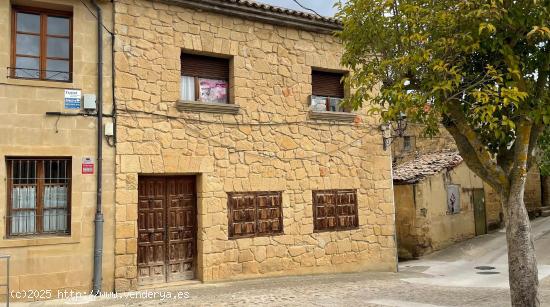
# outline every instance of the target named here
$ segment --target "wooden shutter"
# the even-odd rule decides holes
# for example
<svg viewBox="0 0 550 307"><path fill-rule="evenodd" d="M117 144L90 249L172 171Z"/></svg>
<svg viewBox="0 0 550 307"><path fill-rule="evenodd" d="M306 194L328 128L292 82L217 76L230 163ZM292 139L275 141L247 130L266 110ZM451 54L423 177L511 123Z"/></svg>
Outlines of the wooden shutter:
<svg viewBox="0 0 550 307"><path fill-rule="evenodd" d="M256 231L256 218L255 195L238 193L228 195L229 213L229 237L242 237L253 236Z"/></svg>
<svg viewBox="0 0 550 307"><path fill-rule="evenodd" d="M313 191L313 199L314 231L344 230L358 227L358 217L357 196L355 190L324 190L320 191Z"/></svg>
<svg viewBox="0 0 550 307"><path fill-rule="evenodd" d="M274 234L282 232L282 197L281 192L269 192L267 193L258 193L256 198L257 210L257 235L267 235Z"/></svg>
<svg viewBox="0 0 550 307"><path fill-rule="evenodd" d="M228 193L228 216L229 238L249 237L258 236L263 236L283 233L282 206L282 192L246 192L244 193Z"/></svg>
<svg viewBox="0 0 550 307"><path fill-rule="evenodd" d="M350 229L358 227L358 219L357 196L355 190L336 190L335 193L336 204L337 210L338 228L342 230L343 229Z"/></svg>
<svg viewBox="0 0 550 307"><path fill-rule="evenodd" d="M340 73L337 73L318 71L313 70L312 73L312 94L316 96L325 96L339 98L344 98L344 86L341 80L344 74Z"/></svg>
<svg viewBox="0 0 550 307"><path fill-rule="evenodd" d="M229 80L229 59L219 58L199 55L189 54L185 53L181 55L181 73L182 75L223 80Z"/></svg>

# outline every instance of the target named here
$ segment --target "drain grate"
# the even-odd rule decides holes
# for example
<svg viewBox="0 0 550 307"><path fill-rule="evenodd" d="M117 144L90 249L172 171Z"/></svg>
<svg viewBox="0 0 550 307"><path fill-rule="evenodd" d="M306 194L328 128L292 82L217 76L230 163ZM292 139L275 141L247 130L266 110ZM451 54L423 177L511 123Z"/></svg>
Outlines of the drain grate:
<svg viewBox="0 0 550 307"><path fill-rule="evenodd" d="M475 269L484 271L489 270L494 270L495 268L496 267L488 266L478 266L476 267L475 268Z"/></svg>

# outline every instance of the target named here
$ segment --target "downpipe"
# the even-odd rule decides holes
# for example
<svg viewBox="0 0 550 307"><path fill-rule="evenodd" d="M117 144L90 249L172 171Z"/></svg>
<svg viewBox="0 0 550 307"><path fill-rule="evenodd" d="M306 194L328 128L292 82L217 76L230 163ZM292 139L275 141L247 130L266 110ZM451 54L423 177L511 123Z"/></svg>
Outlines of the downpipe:
<svg viewBox="0 0 550 307"><path fill-rule="evenodd" d="M104 219L102 209L102 161L103 155L102 151L103 141L103 98L103 40L102 17L102 11L96 0L91 0L96 10L97 16L98 50L98 54L97 109L98 116L97 125L97 183L96 210L94 222L95 226L94 249L93 280L93 285L92 294L97 295L101 294L102 274L103 235L103 229Z"/></svg>

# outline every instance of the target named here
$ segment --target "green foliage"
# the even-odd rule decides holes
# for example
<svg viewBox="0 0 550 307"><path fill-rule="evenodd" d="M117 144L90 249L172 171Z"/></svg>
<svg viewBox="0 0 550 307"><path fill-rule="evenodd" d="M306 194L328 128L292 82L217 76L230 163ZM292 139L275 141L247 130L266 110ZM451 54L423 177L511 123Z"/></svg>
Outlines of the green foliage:
<svg viewBox="0 0 550 307"><path fill-rule="evenodd" d="M534 123L550 123L549 71L550 67L550 0L528 0L522 1L500 0L485 1L475 0L349 0L338 4L339 12L338 17L344 22L344 30L338 34L346 47L342 62L353 70L347 81L356 91L347 102L358 109L367 101L372 105L371 112L381 113L385 120L396 120L400 112L405 112L410 120L427 125L427 134L436 134L441 117L451 121L466 120L489 150L495 153L504 149L515 140L518 121L527 118ZM465 117L459 120L449 110L458 105Z"/></svg>

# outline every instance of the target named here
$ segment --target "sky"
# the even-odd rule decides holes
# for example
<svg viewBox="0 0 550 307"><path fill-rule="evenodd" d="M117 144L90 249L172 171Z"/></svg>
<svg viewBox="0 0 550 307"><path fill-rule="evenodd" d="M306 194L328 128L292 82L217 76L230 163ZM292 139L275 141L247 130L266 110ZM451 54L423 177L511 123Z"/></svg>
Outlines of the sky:
<svg viewBox="0 0 550 307"><path fill-rule="evenodd" d="M309 8L314 10L321 15L326 16L333 16L335 12L333 5L338 0L296 0L300 3L305 7ZM303 9L292 0L256 0L257 2L261 2L276 6L289 8L297 10L306 11Z"/></svg>

